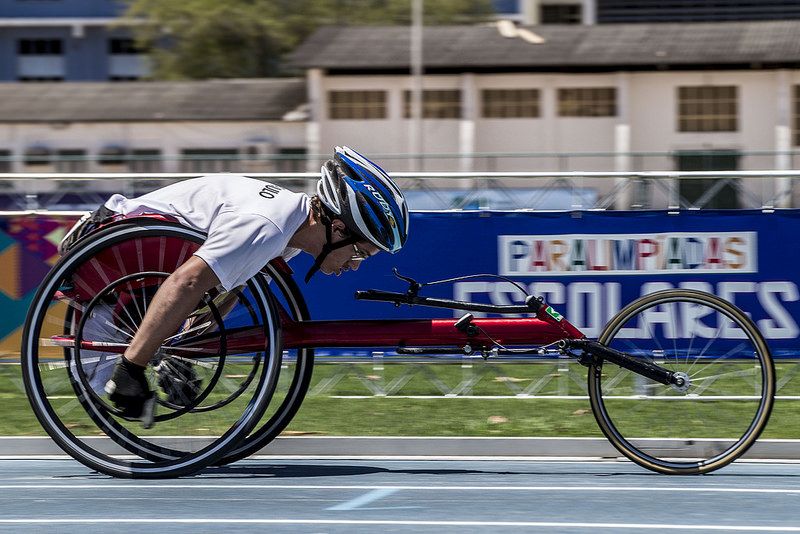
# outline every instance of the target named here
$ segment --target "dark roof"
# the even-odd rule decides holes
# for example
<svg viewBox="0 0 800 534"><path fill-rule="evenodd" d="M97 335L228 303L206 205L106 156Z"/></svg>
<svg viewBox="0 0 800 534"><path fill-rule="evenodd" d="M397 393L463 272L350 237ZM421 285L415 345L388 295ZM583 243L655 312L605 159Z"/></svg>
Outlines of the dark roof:
<svg viewBox="0 0 800 534"><path fill-rule="evenodd" d="M23 122L166 121L174 120L194 121L280 120L285 114L307 101L306 85L302 78L283 79L223 80L180 82L94 82L0 83L0 122Z"/></svg>
<svg viewBox="0 0 800 534"><path fill-rule="evenodd" d="M783 65L800 63L800 21L769 21L763 22L680 23L577 25L546 25L524 28L544 39L543 44L533 44L520 37L503 37L496 24L475 26L429 26L424 29L424 63L426 71L475 69L496 70L525 68L535 70L609 69L627 67L643 69L696 66ZM410 31L408 27L363 27L325 27L318 30L290 56L291 63L298 67L327 69L331 71L409 70Z"/></svg>

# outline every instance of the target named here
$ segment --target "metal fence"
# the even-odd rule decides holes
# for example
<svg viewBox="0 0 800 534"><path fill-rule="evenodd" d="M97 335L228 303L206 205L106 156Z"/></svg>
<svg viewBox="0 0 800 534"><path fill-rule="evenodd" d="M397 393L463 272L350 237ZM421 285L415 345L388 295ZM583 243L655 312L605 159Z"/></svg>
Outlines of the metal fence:
<svg viewBox="0 0 800 534"><path fill-rule="evenodd" d="M687 210L715 208L752 208L769 210L800 205L798 186L800 170L766 171L687 172L667 171L635 172L455 172L392 173L407 194L411 209L459 210L465 209L570 210L648 209ZM391 361L378 351L366 357L319 359L323 367L335 361L337 365L316 382L309 394L340 396L439 397L585 398L586 370L565 360L553 359L519 367L521 362L477 361L456 356L449 359ZM177 181L198 177L202 174L151 173L147 174L121 173L6 173L0 175L0 211L56 211L93 209L113 193L135 196ZM313 192L318 173L253 173L248 176L271 181L299 191ZM787 364L778 385L782 388L800 373L800 364ZM445 368L459 369L444 376L438 371ZM449 364L432 366L432 362Z"/></svg>
<svg viewBox="0 0 800 534"><path fill-rule="evenodd" d="M373 352L368 355L355 358L342 355L330 358L317 358L315 363L317 378L308 392L309 396L328 396L342 398L382 397L425 399L448 397L479 398L556 399L567 400L588 399L587 369L573 360L565 358L533 359L515 359L491 358L485 361L480 358L454 355L448 357L422 358L395 357L387 359L383 352ZM798 401L797 382L800 377L800 362L793 360L782 360L778 365L778 380L776 384L776 399L784 401ZM639 390L635 390L635 395L650 396L652 389L648 380L641 378Z"/></svg>
<svg viewBox="0 0 800 534"><path fill-rule="evenodd" d="M543 152L449 152L416 154L408 153L370 153L372 159L384 163L388 169L423 172L456 170L482 172L527 171L562 172L588 170L610 171L615 170L640 171L681 169L685 170L795 168L800 167L800 151L697 149L693 150L616 152L602 151ZM39 147L24 153L13 154L8 150L0 150L0 172L69 172L76 173L99 172L201 173L222 172L300 172L318 168L331 154L309 154L302 148L283 148L278 152L254 147L232 148L220 151L185 149L177 153L166 153L159 150L128 150L121 148L93 153L89 150L55 150Z"/></svg>
<svg viewBox="0 0 800 534"><path fill-rule="evenodd" d="M773 209L800 205L799 170L775 171L753 171L684 172L676 171L618 172L455 172L392 173L400 186L406 191L411 209L425 210L476 209L545 210L662 209ZM0 173L0 211L43 210L59 211L93 209L113 193L136 196L176 181L197 177L203 174L148 173L93 173L64 174ZM318 173L249 173L252 177L275 182L295 190L313 192ZM225 180L225 174L219 174L219 180Z"/></svg>

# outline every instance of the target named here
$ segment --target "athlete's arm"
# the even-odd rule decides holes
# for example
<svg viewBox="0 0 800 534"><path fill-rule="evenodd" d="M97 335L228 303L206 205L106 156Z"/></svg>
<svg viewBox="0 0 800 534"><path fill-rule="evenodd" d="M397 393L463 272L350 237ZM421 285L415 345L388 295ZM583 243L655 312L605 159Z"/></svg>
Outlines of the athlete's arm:
<svg viewBox="0 0 800 534"><path fill-rule="evenodd" d="M220 283L215 273L203 260L196 256L193 256L171 274L164 282L155 295L139 328L124 355L130 361L144 367L154 355L164 339L175 333L188 316L195 308L205 293Z"/></svg>

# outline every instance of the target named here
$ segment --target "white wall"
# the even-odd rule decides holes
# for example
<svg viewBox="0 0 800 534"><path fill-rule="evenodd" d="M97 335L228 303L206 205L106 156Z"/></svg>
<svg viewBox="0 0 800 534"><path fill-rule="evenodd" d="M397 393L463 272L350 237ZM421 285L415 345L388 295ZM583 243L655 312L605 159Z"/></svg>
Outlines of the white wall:
<svg viewBox="0 0 800 534"><path fill-rule="evenodd" d="M305 124L301 122L262 121L196 122L160 122L105 122L83 123L0 123L0 149L10 149L16 156L22 156L28 147L41 145L56 151L60 149L84 149L89 155L97 154L106 146L117 145L129 149L160 149L166 159L180 154L182 149L225 148L242 150L256 141L277 151L281 148L297 148L305 146ZM178 170L178 161L166 161L164 172L174 172Z"/></svg>
<svg viewBox="0 0 800 534"><path fill-rule="evenodd" d="M778 122L779 71L771 70L737 71L682 71L591 74L471 74L478 100L482 88L539 88L541 97L541 116L537 118L482 119L479 108L474 123L474 170L554 170L615 170L614 157L554 157L559 153L613 153L618 150L644 153L683 150L732 149L742 151L774 151L778 147L775 131ZM328 90L387 90L389 100L389 116L384 120L343 121L327 119L327 102L321 107L320 128L321 147L350 143L368 153L393 154L407 152L411 122L402 118L402 90L411 88L410 76L328 76L322 75L321 87L323 100ZM736 85L739 89L739 127L737 132L691 133L677 131L677 87L685 85ZM618 87L621 116L615 117L557 117L556 98L558 87L606 87ZM426 152L464 152L458 141L458 120L425 121L423 137ZM640 156L628 160L631 170L672 170L675 163L668 157ZM425 89L460 88L463 78L459 75L427 75L424 80ZM762 169L775 167L774 155L743 157L742 169ZM553 154L547 157L484 159L479 154L492 152ZM626 148L615 144L615 129L619 124L629 127L630 146ZM786 78L790 84L800 84L800 71L790 71ZM449 170L459 170L458 160L453 159Z"/></svg>
<svg viewBox="0 0 800 534"><path fill-rule="evenodd" d="M320 151L324 154L331 153L335 145L346 145L368 154L399 155L409 152L411 120L403 117L403 91L412 89L411 80L409 76L339 76L331 77L322 76L319 96L321 115L318 119L320 131ZM387 90L387 119L331 120L328 113L328 92L338 90ZM459 152L459 120L455 119L423 120L423 151L427 154ZM461 76L428 76L425 80L425 89L460 89ZM433 159L425 159L425 170L452 170L452 160L444 162ZM410 168L410 160L403 158L394 159L394 170L405 170Z"/></svg>
<svg viewBox="0 0 800 534"><path fill-rule="evenodd" d="M635 74L631 76L631 110L632 150L638 152L660 152L682 150L709 150L724 149L748 151L771 151L775 149L774 129L777 119L775 100L777 94L776 71L727 71L723 72L695 72ZM739 108L737 132L679 132L677 122L677 87L690 85L733 85L738 87ZM745 158L742 162L743 170L769 167L773 166L773 161L762 158Z"/></svg>
<svg viewBox="0 0 800 534"><path fill-rule="evenodd" d="M421 170L556 171L675 170L675 160L664 153L689 150L729 150L769 153L743 157L740 161L741 171L797 166L797 161L770 153L797 147L780 140L793 122L793 85L800 85L800 70L741 70L725 71L615 72L594 74L546 73L425 75L424 89L469 89L475 96L477 110L473 117L465 116L462 121L446 120L424 121L423 144L425 153L452 153L452 158L425 159ZM331 147L336 144L348 143L368 154L401 154L408 151L411 121L402 118L402 90L411 88L411 78L406 75L327 76L320 71L320 99L325 100L329 90L384 90L388 92L388 115L385 120L333 121L327 118L327 101L318 114L321 147ZM689 85L734 85L738 87L738 129L734 132L678 132L677 87ZM537 88L540 92L540 118L482 119L480 111L480 91L487 88ZM557 90L568 87L617 87L618 116L614 117L557 117ZM768 195L778 183L752 181L746 185L756 197ZM382 161L392 171L414 170L415 161L399 158ZM586 181L580 185L597 189L601 194L610 190L614 181Z"/></svg>

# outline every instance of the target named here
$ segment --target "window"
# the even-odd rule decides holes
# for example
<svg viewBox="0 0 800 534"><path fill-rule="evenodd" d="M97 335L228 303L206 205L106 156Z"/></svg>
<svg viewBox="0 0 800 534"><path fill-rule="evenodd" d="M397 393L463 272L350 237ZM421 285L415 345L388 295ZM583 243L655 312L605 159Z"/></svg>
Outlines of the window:
<svg viewBox="0 0 800 534"><path fill-rule="evenodd" d="M607 117L616 116L616 88L564 88L558 89L558 112L560 117Z"/></svg>
<svg viewBox="0 0 800 534"><path fill-rule="evenodd" d="M461 90L423 90L422 115L424 119L456 119L461 118ZM407 89L404 93L404 118L411 118L412 92Z"/></svg>
<svg viewBox="0 0 800 534"><path fill-rule="evenodd" d="M65 149L56 151L54 163L55 163L55 172L76 173L86 172L88 169L88 164L85 150L77 149Z"/></svg>
<svg viewBox="0 0 800 534"><path fill-rule="evenodd" d="M717 22L735 20L783 20L800 18L800 5L794 0L620 0L600 0L595 3L598 23L675 22Z"/></svg>
<svg viewBox="0 0 800 534"><path fill-rule="evenodd" d="M136 55L144 53L144 51L138 47L134 39L128 38L113 38L109 40L109 53L116 55Z"/></svg>
<svg viewBox="0 0 800 534"><path fill-rule="evenodd" d="M108 79L111 81L136 81L148 75L150 69L146 51L138 47L136 41L130 38L114 38L108 40L108 48L109 52Z"/></svg>
<svg viewBox="0 0 800 534"><path fill-rule="evenodd" d="M182 151L182 159L180 165L180 172L193 173L220 172L238 172L240 167L238 152L236 149L186 149Z"/></svg>
<svg viewBox="0 0 800 534"><path fill-rule="evenodd" d="M24 156L24 164L27 166L31 166L50 165L52 152L48 148L40 146L34 146L26 149Z"/></svg>
<svg viewBox="0 0 800 534"><path fill-rule="evenodd" d="M800 145L800 85L795 85L793 88L793 99L792 120L793 132L792 136L794 145Z"/></svg>
<svg viewBox="0 0 800 534"><path fill-rule="evenodd" d="M0 149L0 173L8 173L12 172L12 153L10 150ZM0 185L0 188L4 186Z"/></svg>
<svg viewBox="0 0 800 534"><path fill-rule="evenodd" d="M281 148L279 151L280 158L276 160L276 172L302 172L305 170L307 149L303 148Z"/></svg>
<svg viewBox="0 0 800 534"><path fill-rule="evenodd" d="M485 89L481 91L482 109L482 117L487 118L527 118L540 116L540 93L538 89Z"/></svg>
<svg viewBox="0 0 800 534"><path fill-rule="evenodd" d="M330 119L385 119L387 116L386 95L386 91L376 90L368 91L328 91L329 113Z"/></svg>
<svg viewBox="0 0 800 534"><path fill-rule="evenodd" d="M98 163L101 165L122 165L127 159L127 152L124 147L116 146L107 146L100 151L98 159Z"/></svg>
<svg viewBox="0 0 800 534"><path fill-rule="evenodd" d="M577 4L556 4L554 5L542 5L540 21L543 24L581 24L581 5Z"/></svg>
<svg viewBox="0 0 800 534"><path fill-rule="evenodd" d="M64 78L61 76L19 76L17 81L24 82L59 82L64 81Z"/></svg>
<svg viewBox="0 0 800 534"><path fill-rule="evenodd" d="M737 112L737 86L686 86L678 88L678 132L710 132L737 131L738 127Z"/></svg>
<svg viewBox="0 0 800 534"><path fill-rule="evenodd" d="M22 81L60 81L64 79L65 70L62 41L58 39L19 39L17 43L18 54L17 61L17 80Z"/></svg>
<svg viewBox="0 0 800 534"><path fill-rule="evenodd" d="M719 180L719 178L679 179L679 193L683 200L689 202L698 208L715 209L736 209L741 207L738 191L740 187L738 179L728 178L726 183L711 194L712 189ZM682 151L677 153L675 157L676 168L680 171L732 171L739 170L741 155L738 151L722 150L713 150L711 151Z"/></svg>
<svg viewBox="0 0 800 534"><path fill-rule="evenodd" d="M18 55L61 55L63 52L62 41L59 39L20 39L18 42Z"/></svg>
<svg viewBox="0 0 800 534"><path fill-rule="evenodd" d="M162 166L161 151L157 149L135 149L130 152L130 156L128 160L128 171L138 173L155 173L162 172Z"/></svg>

